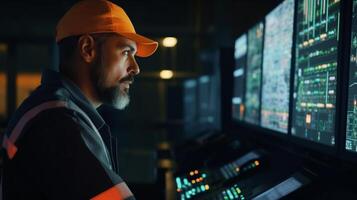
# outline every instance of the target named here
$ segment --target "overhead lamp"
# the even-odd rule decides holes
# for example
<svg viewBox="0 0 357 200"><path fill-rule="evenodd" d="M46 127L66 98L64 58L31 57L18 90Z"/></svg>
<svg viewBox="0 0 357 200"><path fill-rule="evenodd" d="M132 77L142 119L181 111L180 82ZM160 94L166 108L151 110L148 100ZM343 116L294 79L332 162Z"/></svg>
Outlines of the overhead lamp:
<svg viewBox="0 0 357 200"><path fill-rule="evenodd" d="M165 47L175 47L177 43L177 38L175 37L165 37L162 41L162 45Z"/></svg>
<svg viewBox="0 0 357 200"><path fill-rule="evenodd" d="M174 74L172 70L164 70L160 71L160 78L163 79L171 79L172 78Z"/></svg>

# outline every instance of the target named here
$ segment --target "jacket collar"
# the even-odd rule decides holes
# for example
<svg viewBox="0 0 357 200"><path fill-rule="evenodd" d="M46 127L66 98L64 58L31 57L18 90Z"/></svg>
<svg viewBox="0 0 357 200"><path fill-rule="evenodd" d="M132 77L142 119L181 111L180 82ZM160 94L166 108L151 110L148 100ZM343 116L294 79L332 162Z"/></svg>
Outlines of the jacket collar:
<svg viewBox="0 0 357 200"><path fill-rule="evenodd" d="M105 122L94 107L89 101L78 86L59 72L54 71L54 70L47 69L42 72L42 76L41 83L42 85L51 86L62 86L67 90L69 91L70 95L68 98L71 100L85 112L90 118L98 130L100 130L105 124Z"/></svg>

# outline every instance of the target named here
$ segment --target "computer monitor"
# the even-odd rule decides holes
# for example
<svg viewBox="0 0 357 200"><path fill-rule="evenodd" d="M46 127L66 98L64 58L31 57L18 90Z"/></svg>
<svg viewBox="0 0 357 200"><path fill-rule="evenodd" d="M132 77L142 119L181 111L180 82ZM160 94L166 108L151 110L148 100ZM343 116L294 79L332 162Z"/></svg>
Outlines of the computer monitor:
<svg viewBox="0 0 357 200"><path fill-rule="evenodd" d="M263 63L262 83L261 126L273 130L283 133L287 133L288 129L290 80L293 37L294 13L294 0L286 0L277 7L266 16L265 23L265 36L264 40Z"/></svg>
<svg viewBox="0 0 357 200"><path fill-rule="evenodd" d="M353 1L352 23L351 42L350 56L349 77L348 98L347 117L346 134L345 149L352 152L357 152L357 0Z"/></svg>
<svg viewBox="0 0 357 200"><path fill-rule="evenodd" d="M211 77L207 75L205 75L198 78L198 121L201 125L209 123L213 123L214 117L212 116L213 112L213 108L210 106L212 103L212 99L210 98L211 94L212 91L210 87Z"/></svg>
<svg viewBox="0 0 357 200"><path fill-rule="evenodd" d="M198 109L198 122L199 128L198 126L199 131L215 130L219 130L219 116L220 118L219 112L220 108L219 101L219 86L217 82L216 76L212 75L203 75L198 78L198 104L197 103Z"/></svg>
<svg viewBox="0 0 357 200"><path fill-rule="evenodd" d="M235 65L233 73L234 80L233 85L232 110L232 116L234 120L242 120L244 115L244 97L245 75L246 66L247 50L247 36L248 35L244 34L238 38L235 43L235 52L234 50Z"/></svg>
<svg viewBox="0 0 357 200"><path fill-rule="evenodd" d="M246 86L244 102L245 106L245 110L244 121L253 124L259 124L260 116L260 108L261 86L262 60L263 46L263 42L264 24L261 22L251 28L248 32L248 42L247 55Z"/></svg>
<svg viewBox="0 0 357 200"><path fill-rule="evenodd" d="M197 126L197 102L198 104L197 95L197 83L196 79L189 79L184 81L183 86L183 111L184 131L185 133L189 133L194 132Z"/></svg>
<svg viewBox="0 0 357 200"><path fill-rule="evenodd" d="M221 114L221 68L229 68L233 66L233 52L232 47L228 54L221 49L206 49L201 51L199 57L199 63L203 66L202 73L203 74L196 79L197 83L198 91L198 119L200 123L199 128L201 132L204 131L221 130L221 121L222 123ZM221 58L225 56L231 58L228 63L224 63L228 60ZM224 110L231 109L229 108ZM208 107L208 109L205 108Z"/></svg>
<svg viewBox="0 0 357 200"><path fill-rule="evenodd" d="M298 0L297 27L297 32L295 38L296 43L295 48L295 69L292 120L291 135L318 143L332 146L335 145L335 124L337 71L338 47L340 8L340 1L331 1L327 0L319 1L308 1Z"/></svg>

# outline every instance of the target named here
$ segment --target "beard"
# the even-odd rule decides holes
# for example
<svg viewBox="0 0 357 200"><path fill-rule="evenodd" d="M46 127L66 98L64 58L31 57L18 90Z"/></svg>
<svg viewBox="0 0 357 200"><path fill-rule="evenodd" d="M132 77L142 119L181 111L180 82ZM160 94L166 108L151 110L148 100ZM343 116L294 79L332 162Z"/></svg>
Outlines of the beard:
<svg viewBox="0 0 357 200"><path fill-rule="evenodd" d="M106 84L106 81L107 77L104 70L105 66L103 64L100 53L96 60L93 64L91 68L91 80L94 85L93 85L99 101L103 102L102 103L110 105L120 110L122 110L126 107L127 107L130 101L130 96L129 98L128 90L126 91L121 90L120 85L121 82L128 81L133 81L133 76L130 75L125 77L118 82L115 86L110 86L109 88Z"/></svg>

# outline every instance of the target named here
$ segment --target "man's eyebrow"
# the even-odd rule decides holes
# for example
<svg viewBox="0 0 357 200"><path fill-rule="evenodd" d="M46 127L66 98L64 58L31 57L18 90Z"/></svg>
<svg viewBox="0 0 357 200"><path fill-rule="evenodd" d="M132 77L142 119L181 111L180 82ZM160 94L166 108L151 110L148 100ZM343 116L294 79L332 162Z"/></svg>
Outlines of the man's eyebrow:
<svg viewBox="0 0 357 200"><path fill-rule="evenodd" d="M126 44L122 44L124 45L118 45L119 48L126 48L126 47L130 48L130 51L135 52L136 51L136 47L135 49L132 45Z"/></svg>

